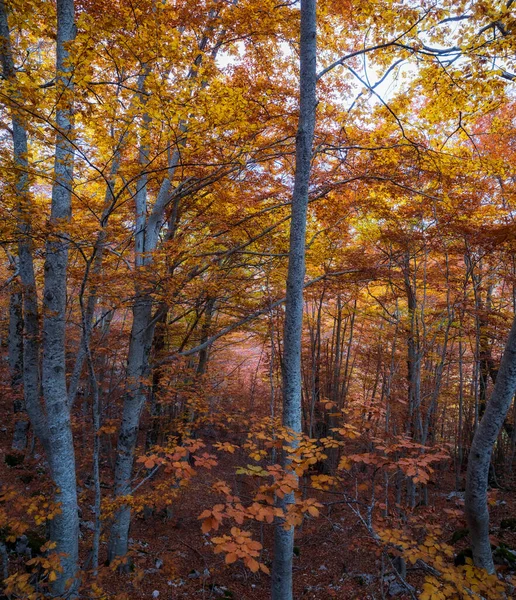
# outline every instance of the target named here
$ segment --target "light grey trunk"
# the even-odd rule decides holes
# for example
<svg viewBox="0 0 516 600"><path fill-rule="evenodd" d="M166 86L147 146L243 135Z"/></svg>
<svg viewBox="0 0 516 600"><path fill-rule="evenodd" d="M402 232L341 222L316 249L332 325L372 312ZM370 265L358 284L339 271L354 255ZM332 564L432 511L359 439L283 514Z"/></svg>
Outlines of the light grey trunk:
<svg viewBox="0 0 516 600"><path fill-rule="evenodd" d="M85 290L88 279L91 266L91 261L87 261L86 267L79 295L79 301L81 310L82 336L82 345L86 356L92 400L93 448L93 458L92 473L94 485L94 513L95 517L93 533L92 554L92 568L94 577L98 576L101 524L101 492L100 469L100 438L99 436L101 411L99 385L95 372L93 360L89 343L91 324L87 322L88 316L94 316L89 314L91 295L89 297L86 309L84 301ZM70 405L70 395L68 395L69 407Z"/></svg>
<svg viewBox="0 0 516 600"><path fill-rule="evenodd" d="M153 338L155 325L152 314L152 297L149 290L137 289L135 303L133 309L133 321L128 356L126 383L122 421L119 432L115 470L115 496L119 497L131 494L131 479L141 414L146 397L147 388L143 380L149 375L149 359ZM143 144L140 149L140 162L144 172L138 181L135 199L136 208L135 233L135 241L136 269L143 269L152 263L152 254L157 247L166 209L171 199L171 183L181 155L177 149L170 158L168 172L160 187L154 206L147 218L147 175L145 171L148 160L148 148ZM124 504L116 512L111 529L108 550L108 561L127 554L131 514L130 507ZM144 114L143 121L144 128L148 127L150 121L148 116Z"/></svg>
<svg viewBox="0 0 516 600"><path fill-rule="evenodd" d="M316 99L316 0L301 0L300 47L300 109L296 142L296 162L291 214L289 255L284 331L283 374L283 425L301 434L301 394L302 390L301 367L301 352L303 309L303 294L305 270L305 253L306 221L313 141L315 125ZM292 568L294 537L294 528L285 530L280 522L276 524L274 538L274 555L272 573L272 600L293 600ZM288 494L279 504L284 508L294 501L293 494ZM286 466L287 457L283 456L283 465Z"/></svg>
<svg viewBox="0 0 516 600"><path fill-rule="evenodd" d="M56 85L60 98L56 114L57 130L50 221L56 232L46 243L46 248L43 308L42 386L48 421L48 456L51 474L56 488L55 500L60 503L61 511L52 522L51 538L56 544L56 552L64 554L61 563L63 569L53 587L54 594L63 594L69 584L75 588L78 558L78 514L73 437L67 400L65 348L68 248L67 233L59 230L60 224L70 220L74 155L73 146L70 138L73 134L72 97L73 93L72 68L70 64L69 45L75 38L75 13L73 0L57 0L57 36Z"/></svg>
<svg viewBox="0 0 516 600"><path fill-rule="evenodd" d="M127 385L124 400L122 421L119 433L115 471L115 496L119 497L131 494L131 478L141 412L145 401L146 389L143 379L148 373L148 359L152 342L152 329L149 325L152 318L152 300L148 297L143 297L137 300L133 310L133 321L127 367ZM128 540L131 515L130 506L124 505L116 513L111 529L108 552L108 558L111 562L114 558L125 556L128 549Z"/></svg>
<svg viewBox="0 0 516 600"><path fill-rule="evenodd" d="M340 394L338 405L340 409L347 407L348 391L352 375L354 360L351 362L351 356L354 340L354 335L356 316L357 299L355 298L353 305L353 309L349 318L350 325L349 334L346 347L346 356L344 365L344 369L342 377L342 388Z"/></svg>
<svg viewBox="0 0 516 600"><path fill-rule="evenodd" d="M25 417L25 406L22 383L23 377L23 328L22 293L15 291L10 295L9 318L9 329L8 354L12 392L14 397L13 404L13 410L15 417L12 444L12 450L24 451L27 446L29 422Z"/></svg>
<svg viewBox="0 0 516 600"><path fill-rule="evenodd" d="M37 293L32 254L32 239L28 168L28 144L27 133L22 119L15 109L20 99L17 93L11 108L12 114L13 149L14 162L17 168L16 183L18 222L18 266L22 289L23 303L23 323L24 327L23 348L23 385L24 403L36 436L45 448L47 447L47 433L45 416L40 403L40 387L39 354L40 349ZM0 0L0 37L2 72L5 79L15 82L16 75L11 46L6 6L4 2Z"/></svg>
<svg viewBox="0 0 516 600"><path fill-rule="evenodd" d="M153 301L149 291L139 290L133 309L133 320L128 355L126 382L122 421L119 433L115 471L115 497L121 497L131 493L131 478L140 419L147 392L146 380L150 372L149 360L155 328L152 311ZM170 182L167 178L162 185L153 211L147 223L145 222L146 190L146 181L142 181L136 199L137 208L136 231L136 260L138 268L149 266L151 262L151 254L156 248L163 215L167 204L165 198L169 198ZM123 556L127 553L131 512L129 506L124 505L116 513L111 529L108 551L108 560ZM155 211L158 202L161 207L161 218Z"/></svg>
<svg viewBox="0 0 516 600"><path fill-rule="evenodd" d="M93 574L96 578L98 574L100 542L101 526L101 491L100 468L100 436L99 432L100 428L100 399L99 386L94 368L93 360L88 342L85 339L85 347L88 369L93 400L92 407L93 435L93 466L94 496L94 512L95 516L93 536L92 553L92 564ZM81 306L84 322L85 316L84 306ZM87 324L83 324L84 329Z"/></svg>
<svg viewBox="0 0 516 600"><path fill-rule="evenodd" d="M489 537L489 515L487 501L488 476L492 452L495 444L516 391L516 317L512 325L502 359L493 392L487 404L485 412L474 436L469 455L468 462L465 501L465 512L468 523L475 565L486 570L490 573L495 572Z"/></svg>
<svg viewBox="0 0 516 600"><path fill-rule="evenodd" d="M418 305L416 279L416 268L412 274L410 264L410 256L408 251L404 258L404 264L403 271L408 311L410 321L407 333L407 372L409 399L409 419L407 423L408 433L411 433L414 440L420 443L423 436L423 429L421 417L421 361L422 357L419 328Z"/></svg>
<svg viewBox="0 0 516 600"><path fill-rule="evenodd" d="M455 482L456 490L460 491L460 478L463 459L463 449L462 445L463 433L463 422L464 388L464 371L463 367L464 351L463 349L464 345L462 340L463 334L462 315L459 327L459 356L458 360L459 374L459 386L458 427L456 439L456 449L455 472L456 470Z"/></svg>
<svg viewBox="0 0 516 600"><path fill-rule="evenodd" d="M407 252L404 258L404 264L403 271L409 318L409 325L407 333L407 370L409 410L409 418L406 425L407 433L411 435L413 440L420 444L423 436L421 413L421 362L422 358L419 331L418 302L417 296L416 269L411 273L410 262L410 254ZM416 504L416 486L412 478L407 477L407 502L413 509Z"/></svg>
<svg viewBox="0 0 516 600"><path fill-rule="evenodd" d="M335 346L334 344L335 351L332 377L330 379L331 383L330 384L331 397L337 406L340 399L340 376L342 364L342 349L341 338L343 333L342 330L342 303L340 294L337 295L337 309L335 339Z"/></svg>
<svg viewBox="0 0 516 600"><path fill-rule="evenodd" d="M319 302L315 301L316 306L312 305L312 319L316 310L316 321L313 327L310 327L311 356L310 387L306 395L311 398L310 402L308 420L308 433L309 437L313 438L316 421L315 417L317 405L320 399L320 369L321 347L321 323L322 309L325 292L325 287L323 290Z"/></svg>
<svg viewBox="0 0 516 600"><path fill-rule="evenodd" d="M149 357L153 339L154 325L152 321L152 298L148 290L137 289L135 303L133 309L133 320L129 347L122 421L119 432L115 470L115 496L119 498L131 494L131 479L140 419L147 391L144 380L149 373ZM141 269L150 264L151 259L150 254L156 247L161 219L155 215L155 207L150 217L154 216L152 226L157 230L154 236L149 227L151 223L147 221L147 175L143 174L138 181L135 199L136 209L136 229L135 238L136 268ZM108 550L108 561L118 558L127 554L131 513L129 505L122 505L116 512L111 529ZM164 196L168 197L170 184L167 178L161 187L156 204L161 201L162 209L161 218L166 206ZM148 150L143 145L140 151L140 161L144 169L148 159ZM149 121L144 118L144 125Z"/></svg>
<svg viewBox="0 0 516 600"><path fill-rule="evenodd" d="M135 303L133 307L133 319L129 346L122 420L118 438L114 490L117 498L129 495L131 491L131 478L141 413L145 399L145 389L143 381L145 365L148 360L151 340L147 344L146 339L149 334L149 327L152 317L152 299L141 290L137 289ZM148 177L145 172L138 179L135 200L136 217L135 222L135 266L138 270L145 265L147 196ZM124 556L127 552L131 513L129 505L123 505L116 511L111 528L108 549L108 558L110 562L116 558ZM140 150L140 164L144 170L148 161L148 147L142 143ZM145 114L142 121L144 130L148 129L149 119Z"/></svg>

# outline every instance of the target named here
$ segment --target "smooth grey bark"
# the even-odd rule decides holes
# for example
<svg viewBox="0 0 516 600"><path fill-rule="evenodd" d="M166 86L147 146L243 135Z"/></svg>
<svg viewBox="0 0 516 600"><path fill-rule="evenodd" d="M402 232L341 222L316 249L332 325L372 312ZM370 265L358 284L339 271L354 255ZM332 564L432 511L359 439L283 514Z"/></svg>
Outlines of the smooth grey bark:
<svg viewBox="0 0 516 600"><path fill-rule="evenodd" d="M149 359L154 335L155 323L152 312L153 302L150 287L144 288L137 286L135 302L133 308L133 321L129 346L122 422L119 432L115 473L115 497L122 497L131 493L131 478L140 419L146 397L147 387L144 381L150 371ZM166 210L173 197L172 182L175 172L180 160L180 153L177 149L170 158L167 175L162 182L154 204L148 216L147 186L148 178L145 169L149 159L149 149L143 143L140 148L140 161L143 171L137 183L135 198L136 217L135 222L135 268L140 271L144 270L152 264L152 254L158 246L160 230L164 222ZM127 553L131 513L129 505L122 505L116 512L111 529L108 551L108 560L123 556ZM149 128L150 118L144 113L143 118L143 129Z"/></svg>
<svg viewBox="0 0 516 600"><path fill-rule="evenodd" d="M352 360L352 350L354 342L355 328L356 318L357 298L355 298L353 304L353 309L349 317L349 334L347 340L342 339L342 343L346 345L346 355L344 363L344 367L342 377L342 383L338 405L340 409L347 407L348 397L348 391L353 371L355 359Z"/></svg>
<svg viewBox="0 0 516 600"><path fill-rule="evenodd" d="M342 312L342 301L339 293L337 296L337 314L334 320L334 344L331 345L334 349L333 370L332 374L329 378L329 388L331 395L329 396L336 404L338 406L340 399L340 379L342 363L342 345L341 341L345 332L342 331L343 317ZM321 316L320 315L322 307L322 298L321 300L318 318L318 323L320 323Z"/></svg>
<svg viewBox="0 0 516 600"><path fill-rule="evenodd" d="M144 380L149 373L149 358L153 340L154 326L152 322L152 298L150 289L144 289L137 283L128 354L123 412L117 446L117 458L115 468L115 497L121 498L131 493L131 479L141 414L146 397L146 385ZM139 160L143 171L138 180L135 198L135 269L140 272L152 263L151 253L155 250L161 225L169 194L170 183L167 176L163 181L149 219L147 215L148 203L147 192L148 177L145 171L149 158L149 150L147 144L141 143ZM131 515L130 506L124 504L116 511L111 528L108 549L108 559L111 563L115 558L125 556L128 550L128 544ZM143 129L145 134L150 122L149 115L143 114ZM142 102L146 99L142 94Z"/></svg>
<svg viewBox="0 0 516 600"><path fill-rule="evenodd" d="M70 585L72 593L76 585L79 528L74 449L69 407L67 401L65 342L68 254L69 245L68 236L62 225L70 220L74 159L74 152L71 138L73 134L73 70L70 60L69 46L76 36L74 0L57 0L56 86L59 97L56 113L56 139L50 222L54 230L45 247L43 311L42 372L42 387L48 422L48 457L51 475L56 487L55 501L60 503L61 512L52 520L51 538L56 544L56 552L64 554L61 562L62 570L53 587L53 593L62 595Z"/></svg>
<svg viewBox="0 0 516 600"><path fill-rule="evenodd" d="M119 432L117 448L117 459L115 467L115 497L120 498L131 494L131 479L140 420L147 393L146 380L150 373L150 365L149 361L156 322L152 310L153 306L152 289L147 283L145 287L137 287L135 302L133 308L133 320L129 345L122 421ZM152 264L152 254L158 246L160 229L163 223L166 209L173 197L171 183L180 158L178 150L171 157L167 176L163 181L152 209L147 218L147 176L144 172L139 180L135 198L136 210L136 230L135 237L136 269L142 272ZM111 561L118 557L125 556L128 550L129 529L131 518L131 511L129 505L122 505L116 512L111 528L107 559ZM148 160L146 148L142 148L140 156L143 166Z"/></svg>
<svg viewBox="0 0 516 600"><path fill-rule="evenodd" d="M320 372L321 352L321 342L322 308L326 289L324 286L320 297L312 301L311 312L311 319L313 324L309 325L310 345L310 369L306 376L307 381L305 394L310 400L309 406L305 418L305 424L310 438L314 437L314 432L316 420L316 412L321 394L321 376ZM324 421L317 429L317 436L322 438L319 434L325 430L327 423Z"/></svg>
<svg viewBox="0 0 516 600"><path fill-rule="evenodd" d="M150 290L137 286L135 302L133 308L133 320L129 345L123 413L117 445L117 459L115 469L115 496L119 498L131 494L131 478L141 414L146 397L147 387L144 380L149 373L149 358L152 345L155 324L152 313L153 302ZM180 156L176 151L171 160L167 176L163 181L152 209L147 218L147 187L148 179L145 169L148 159L148 148L143 143L140 149L140 162L144 170L138 181L135 202L136 217L135 222L135 268L140 271L152 264L152 254L157 246L166 208L170 200L171 181ZM116 512L111 529L108 550L108 561L127 554L131 511L129 505L122 505ZM150 119L144 114L143 125L147 129Z"/></svg>
<svg viewBox="0 0 516 600"><path fill-rule="evenodd" d="M423 427L421 415L421 370L422 352L421 347L419 310L417 292L417 269L416 265L411 270L411 256L408 249L403 257L403 263L402 267L409 319L409 325L407 329L407 372L409 417L406 424L406 433L412 436L412 440L421 443L423 435ZM416 504L416 485L411 477L406 479L407 487L407 502L413 509Z"/></svg>
<svg viewBox="0 0 516 600"><path fill-rule="evenodd" d="M30 205L28 165L28 138L23 119L17 110L17 105L20 99L18 94L14 92L16 102L10 107L12 115L13 155L16 172L15 188L17 197L18 229L18 268L21 284L23 300L23 322L24 326L23 349L23 385L24 403L35 434L46 449L48 443L47 438L46 418L40 402L40 377L39 360L40 348L37 292L33 261L32 244L32 231L30 217ZM7 10L4 1L0 0L0 57L2 65L2 76L16 86L16 74L11 45Z"/></svg>
<svg viewBox="0 0 516 600"><path fill-rule="evenodd" d="M16 187L18 195L19 229L19 268L23 294L24 342L24 357L23 362L25 403L36 435L42 442L47 454L52 478L56 486L55 500L61 504L61 512L52 522L51 539L56 542L56 552L64 554L61 562L63 569L53 586L53 591L57 596L65 593L68 581L73 586L77 569L78 553L78 518L73 441L69 413L66 401L65 346L66 275L68 259L68 246L65 233L59 232L59 223L69 220L71 204L71 189L73 174L73 148L69 138L72 131L72 70L69 61L69 44L75 37L75 14L73 0L57 0L56 88L61 93L56 113L57 132L50 222L56 227L56 236L46 244L42 367L42 385L46 409L46 416L40 403L39 355L40 351L37 295L32 252L30 217L27 132L21 117L13 110L14 161L18 168ZM4 77L14 81L16 77L10 42L7 14L4 2L0 2L0 35L2 39L2 66Z"/></svg>
<svg viewBox="0 0 516 600"><path fill-rule="evenodd" d="M459 378L459 395L458 418L458 427L456 439L455 473L455 487L458 492L460 489L460 478L463 459L463 431L464 379L464 370L463 365L464 357L463 328L462 316L461 314L459 328L459 356L458 360Z"/></svg>
<svg viewBox="0 0 516 600"><path fill-rule="evenodd" d="M89 314L91 295L88 298L87 309L85 305L85 289L89 277L89 273L92 263L95 259L95 254L90 261L87 261L85 272L82 282L79 295L79 302L81 311L82 335L82 343L86 357L92 401L93 445L92 477L94 484L94 512L95 518L94 522L91 558L92 568L94 577L98 576L101 526L101 491L100 468L100 439L99 435L101 415L100 396L99 384L95 371L92 354L89 344L89 337L91 326L87 322ZM70 396L67 397L69 402Z"/></svg>
<svg viewBox="0 0 516 600"><path fill-rule="evenodd" d="M316 0L301 0L300 19L300 76L299 80L300 106L296 143L296 158L294 184L292 199L284 331L283 366L283 425L300 435L302 426L301 419L301 396L302 392L301 351L303 312L303 297L305 270L306 223L316 108ZM275 526L274 541L274 555L272 571L272 600L293 600L292 568L294 537L294 528L284 529L283 524L279 522ZM294 502L293 494L288 494L278 504L283 508ZM287 458L284 454L282 458L283 466L287 466Z"/></svg>
<svg viewBox="0 0 516 600"><path fill-rule="evenodd" d="M492 452L516 391L516 318L515 316L508 338L497 376L494 388L481 421L475 433L469 455L468 462L465 501L465 512L470 532L474 564L490 573L495 571L489 537L489 517L487 497L488 478Z"/></svg>
<svg viewBox="0 0 516 600"><path fill-rule="evenodd" d="M127 382L124 400L122 421L119 433L117 449L117 459L115 469L115 497L120 498L131 493L131 478L141 413L144 404L146 391L143 379L147 375L148 367L148 359L152 343L153 327L148 326L152 319L152 302L148 295L137 299L133 309L133 324L131 334L127 367ZM111 529L108 551L108 560L111 561L117 557L122 557L127 553L131 511L129 505L122 505L116 512Z"/></svg>
<svg viewBox="0 0 516 600"><path fill-rule="evenodd" d="M100 394L98 381L95 373L92 355L89 345L88 340L84 340L89 376L89 380L93 398L92 407L93 437L93 466L94 496L94 512L95 518L94 525L92 549L92 567L94 576L98 575L100 543L101 527L101 490L100 467L100 441L99 432L101 424L100 419L101 415ZM81 309L83 321L87 317L81 300ZM88 326L83 323L84 330Z"/></svg>
<svg viewBox="0 0 516 600"><path fill-rule="evenodd" d="M274 313L272 308L270 308L269 315L269 328L270 350L269 373L270 397L270 417L274 420L276 413L276 396L275 373L275 342L274 338L275 334L274 319ZM269 304L272 305L272 299L270 293L269 275L267 275L267 290L269 298ZM273 465L276 461L276 449L273 448L272 459Z"/></svg>

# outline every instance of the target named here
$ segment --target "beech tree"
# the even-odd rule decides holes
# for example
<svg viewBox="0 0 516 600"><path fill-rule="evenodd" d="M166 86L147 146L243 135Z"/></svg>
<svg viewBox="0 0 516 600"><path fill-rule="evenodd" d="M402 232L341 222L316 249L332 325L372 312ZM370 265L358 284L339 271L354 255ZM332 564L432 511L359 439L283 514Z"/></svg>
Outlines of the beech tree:
<svg viewBox="0 0 516 600"><path fill-rule="evenodd" d="M316 0L302 0L300 15L299 117L296 139L296 158L291 207L288 271L285 310L283 351L282 360L283 394L283 425L293 431L292 449L297 448L298 438L302 431L301 410L302 381L301 376L301 349L303 314L303 296L305 272L305 264L306 224L316 107L316 69L317 65L316 42ZM274 561L272 573L272 599L277 600L289 600L293 599L292 578L292 566L294 542L294 527L287 528L280 520L275 529L274 552ZM281 499L280 507L287 511L288 504L293 502L293 492ZM285 453L282 464L288 467L289 459Z"/></svg>
<svg viewBox="0 0 516 600"><path fill-rule="evenodd" d="M510 331L500 365L492 394L488 402L483 416L473 438L468 461L465 506L470 531L473 553L475 564L490 573L495 571L489 535L489 517L487 497L488 479L493 449L502 428L516 391L516 321Z"/></svg>
<svg viewBox="0 0 516 600"><path fill-rule="evenodd" d="M52 231L45 248L45 268L43 299L43 320L41 354L41 388L46 413L42 414L38 376L39 372L37 310L32 256L25 223L28 191L28 151L27 134L22 122L28 117L16 112L17 108L13 107L13 126L14 160L18 167L16 187L20 195L19 224L22 235L19 245L19 259L25 298L25 321L28 335L24 345L24 387L26 391L26 404L36 432L40 435L47 454L52 479L56 487L55 500L60 506L60 512L52 522L51 539L58 553L62 553L61 572L55 579L54 591L62 595L67 587L75 588L75 577L78 566L78 512L74 450L66 385L65 340L68 256L68 235L63 225L70 219L74 160L73 135L73 64L71 60L70 45L76 36L74 0L60 0L57 4L56 76L55 85L58 97L55 115L56 142L51 207L49 222ZM6 7L4 2L0 5L3 46L2 58L4 77L10 81L16 77L10 48L8 20Z"/></svg>

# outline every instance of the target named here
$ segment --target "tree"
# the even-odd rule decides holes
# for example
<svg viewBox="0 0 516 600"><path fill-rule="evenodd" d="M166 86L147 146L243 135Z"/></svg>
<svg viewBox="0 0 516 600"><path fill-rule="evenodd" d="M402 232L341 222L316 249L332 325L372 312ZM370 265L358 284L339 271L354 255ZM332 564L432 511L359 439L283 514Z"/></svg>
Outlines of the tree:
<svg viewBox="0 0 516 600"><path fill-rule="evenodd" d="M292 448L296 448L302 430L301 415L302 382L301 375L301 349L303 314L303 297L305 270L306 221L317 101L316 96L316 65L316 0L302 0L300 14L300 60L299 83L299 116L296 140L296 156L294 186L292 194L287 285L285 311L282 365L283 391L283 425L293 431ZM272 572L272 600L293 600L292 571L294 540L294 527L286 528L280 520L275 529L274 548L274 560ZM293 491L281 500L280 507L287 511L288 504L293 502ZM289 460L288 455L283 455L283 466L288 466Z"/></svg>
<svg viewBox="0 0 516 600"><path fill-rule="evenodd" d="M516 318L510 330L493 391L487 405L481 421L475 433L471 446L468 461L465 503L465 510L470 530L470 534L475 565L484 569L489 573L495 573L489 533L489 515L487 497L488 479L493 449L510 407L516 393Z"/></svg>
<svg viewBox="0 0 516 600"><path fill-rule="evenodd" d="M45 247L45 269L43 299L42 358L42 392L45 403L45 414L43 418L39 397L37 325L36 294L30 243L27 239L26 212L29 208L25 204L28 191L28 153L27 134L23 124L24 117L14 113L13 124L14 160L19 166L17 188L20 193L19 227L21 232L19 247L20 270L26 298L24 319L28 334L24 354L24 387L26 391L26 403L35 431L39 436L46 450L52 479L56 488L55 500L60 506L60 512L52 522L51 537L57 551L62 557L61 564L62 570L52 586L57 594L63 594L69 585L73 591L76 586L75 577L78 566L78 513L74 449L69 407L67 401L65 345L68 252L69 243L65 225L70 220L74 162L73 129L73 65L70 48L76 33L74 0L57 0L57 16L56 67L55 85L58 95L55 122L55 151L50 220L51 233ZM10 49L7 10L4 1L0 6L0 25L3 42L2 55L4 76L11 81L15 78L14 65Z"/></svg>

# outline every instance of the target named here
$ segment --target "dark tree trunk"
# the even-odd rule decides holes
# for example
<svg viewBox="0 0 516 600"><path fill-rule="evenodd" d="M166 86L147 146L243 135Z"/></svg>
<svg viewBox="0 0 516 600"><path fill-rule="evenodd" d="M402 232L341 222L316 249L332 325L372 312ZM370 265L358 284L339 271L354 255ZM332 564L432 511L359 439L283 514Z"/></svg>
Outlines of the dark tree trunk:
<svg viewBox="0 0 516 600"><path fill-rule="evenodd" d="M23 307L22 294L18 291L13 291L10 296L9 315L9 326L8 355L10 375L13 398L14 426L12 444L12 449L22 452L26 449L28 436L29 422L26 416L25 404L23 394Z"/></svg>

